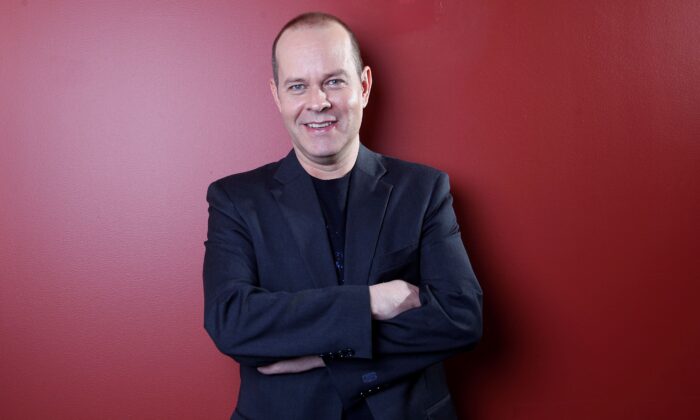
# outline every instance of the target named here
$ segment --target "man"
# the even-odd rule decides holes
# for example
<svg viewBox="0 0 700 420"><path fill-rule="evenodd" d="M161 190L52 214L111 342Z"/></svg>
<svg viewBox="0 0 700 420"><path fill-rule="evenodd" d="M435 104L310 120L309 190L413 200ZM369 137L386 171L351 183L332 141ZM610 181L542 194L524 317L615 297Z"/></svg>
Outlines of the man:
<svg viewBox="0 0 700 420"><path fill-rule="evenodd" d="M293 150L283 159L251 171L223 178L209 185L209 222L204 265L205 327L219 349L239 362L241 380L238 403L231 419L395 419L456 418L440 361L476 343L481 335L481 291L468 260L454 214L447 175L434 169L382 156L361 146L359 135L363 109L367 105L372 84L371 68L363 66L356 39L346 25L331 15L312 13L293 18L280 32L273 46L272 94L292 141Z"/></svg>

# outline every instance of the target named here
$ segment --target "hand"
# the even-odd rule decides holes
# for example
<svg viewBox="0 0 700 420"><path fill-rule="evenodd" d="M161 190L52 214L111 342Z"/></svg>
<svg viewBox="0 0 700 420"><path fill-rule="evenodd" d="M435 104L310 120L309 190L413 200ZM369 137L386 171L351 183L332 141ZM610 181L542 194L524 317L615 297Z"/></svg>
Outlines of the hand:
<svg viewBox="0 0 700 420"><path fill-rule="evenodd" d="M266 375L284 374L291 373L298 373L321 367L325 367L325 364L322 358L318 356L306 356L302 357L284 360L270 364L271 365L262 366L257 368L258 371Z"/></svg>
<svg viewBox="0 0 700 420"><path fill-rule="evenodd" d="M373 318L379 320L388 320L410 309L420 307L419 290L416 286L409 283L403 280L398 279L370 286L370 305Z"/></svg>

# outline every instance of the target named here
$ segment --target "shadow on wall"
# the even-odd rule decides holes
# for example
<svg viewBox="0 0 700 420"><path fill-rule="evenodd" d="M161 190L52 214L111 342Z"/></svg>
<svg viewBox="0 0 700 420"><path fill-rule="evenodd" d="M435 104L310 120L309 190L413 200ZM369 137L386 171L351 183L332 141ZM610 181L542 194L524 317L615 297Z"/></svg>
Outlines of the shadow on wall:
<svg viewBox="0 0 700 420"><path fill-rule="evenodd" d="M362 58L366 65L369 65L372 71L373 81L369 102L363 113L363 118L360 133L361 142L370 149L376 152L382 153L386 149L382 144L382 138L379 138L382 131L380 127L381 122L386 120L386 103L383 96L384 76L381 68L376 68L376 63L381 62L375 56L375 51L372 50L372 43L363 41L362 37L359 37L360 44L364 47L362 51Z"/></svg>
<svg viewBox="0 0 700 420"><path fill-rule="evenodd" d="M454 207L471 263L484 292L484 306L483 310L484 328L482 340L473 350L455 355L445 363L445 367L449 386L458 412L469 418L480 418L479 402L485 400L481 391L483 383L497 371L502 372L515 368L515 352L518 347L516 335L508 326L509 322L503 315L509 313L506 309L507 304L497 291L497 280L503 276L496 264L488 264L486 255L497 255L496 250L491 250L488 244L481 243L470 246L469 238L476 237L475 230L480 225L478 215L473 211L468 211L464 191L453 191ZM493 400L492 396L487 400Z"/></svg>

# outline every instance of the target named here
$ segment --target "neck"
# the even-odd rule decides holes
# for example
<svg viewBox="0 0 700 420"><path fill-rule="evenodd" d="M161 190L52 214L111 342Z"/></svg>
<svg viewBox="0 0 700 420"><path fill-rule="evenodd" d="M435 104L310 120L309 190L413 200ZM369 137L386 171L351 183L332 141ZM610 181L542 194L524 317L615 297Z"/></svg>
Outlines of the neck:
<svg viewBox="0 0 700 420"><path fill-rule="evenodd" d="M313 177L325 180L340 178L350 172L354 166L358 156L359 150L359 139L350 144L346 149L341 151L338 155L331 158L325 161L315 161L302 154L295 146L294 150L298 160L301 165L306 172Z"/></svg>

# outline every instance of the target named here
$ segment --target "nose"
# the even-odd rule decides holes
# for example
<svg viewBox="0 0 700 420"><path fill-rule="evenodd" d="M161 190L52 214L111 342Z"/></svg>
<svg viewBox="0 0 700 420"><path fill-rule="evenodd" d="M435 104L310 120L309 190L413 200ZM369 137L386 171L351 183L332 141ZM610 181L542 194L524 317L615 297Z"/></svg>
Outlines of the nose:
<svg viewBox="0 0 700 420"><path fill-rule="evenodd" d="M318 88L313 88L315 89L310 89L308 105L308 109L313 111L318 112L325 110L331 107L331 105L329 101L326 93L322 89Z"/></svg>

